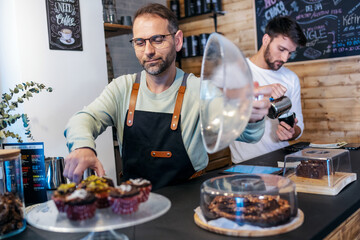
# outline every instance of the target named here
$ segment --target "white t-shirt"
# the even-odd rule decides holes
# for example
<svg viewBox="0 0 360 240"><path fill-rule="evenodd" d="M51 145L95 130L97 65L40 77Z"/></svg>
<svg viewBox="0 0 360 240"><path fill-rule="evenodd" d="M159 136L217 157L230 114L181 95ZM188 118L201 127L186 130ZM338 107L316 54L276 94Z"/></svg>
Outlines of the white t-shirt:
<svg viewBox="0 0 360 240"><path fill-rule="evenodd" d="M259 83L260 86L278 83L284 86L287 90L285 96L289 97L292 103L291 112L295 112L298 120L297 124L301 130L301 134L297 137L299 138L303 132L304 126L301 104L300 85L299 79L295 73L283 66L277 71L260 68L247 59L248 63L253 75L253 80ZM231 153L233 162L238 163L253 158L284 147L290 144L286 141L280 141L276 135L276 131L279 123L278 119L271 119L265 116L265 133L259 142L252 144L236 141L230 145Z"/></svg>

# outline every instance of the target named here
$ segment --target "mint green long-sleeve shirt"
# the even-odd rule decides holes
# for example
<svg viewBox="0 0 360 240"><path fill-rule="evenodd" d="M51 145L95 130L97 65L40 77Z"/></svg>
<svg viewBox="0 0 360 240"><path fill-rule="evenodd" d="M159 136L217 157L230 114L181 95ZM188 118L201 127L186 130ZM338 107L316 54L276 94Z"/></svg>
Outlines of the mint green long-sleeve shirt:
<svg viewBox="0 0 360 240"><path fill-rule="evenodd" d="M67 145L70 152L78 148L87 147L94 149L96 152L95 139L109 126L115 126L117 130L117 135L120 148L120 153L123 140L124 122L129 104L132 86L135 81L136 74L130 74L121 76L113 80L103 91L100 96L82 110L73 115L67 125L64 133L67 141ZM208 165L208 156L204 147L200 131L200 120L199 116L200 102L200 79L190 74L187 81L187 85L181 111L181 129L184 145L194 168L196 172L203 169ZM135 110L169 113L173 113L176 100L177 92L182 82L184 71L177 69L175 80L171 86L162 93L156 94L150 91L147 86L145 76L145 71L142 71L141 80ZM260 121L256 123L249 123L241 135L238 140L250 143L259 141L264 132L264 121Z"/></svg>

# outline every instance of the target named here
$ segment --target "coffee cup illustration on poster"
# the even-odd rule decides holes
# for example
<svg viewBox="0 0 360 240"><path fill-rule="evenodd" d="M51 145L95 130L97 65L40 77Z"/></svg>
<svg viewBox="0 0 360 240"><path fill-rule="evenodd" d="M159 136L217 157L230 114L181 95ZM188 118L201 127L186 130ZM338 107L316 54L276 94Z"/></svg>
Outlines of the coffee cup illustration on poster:
<svg viewBox="0 0 360 240"><path fill-rule="evenodd" d="M72 50L81 51L83 50L82 43L81 29L80 12L79 0L46 0L49 42L49 48L53 50Z"/></svg>

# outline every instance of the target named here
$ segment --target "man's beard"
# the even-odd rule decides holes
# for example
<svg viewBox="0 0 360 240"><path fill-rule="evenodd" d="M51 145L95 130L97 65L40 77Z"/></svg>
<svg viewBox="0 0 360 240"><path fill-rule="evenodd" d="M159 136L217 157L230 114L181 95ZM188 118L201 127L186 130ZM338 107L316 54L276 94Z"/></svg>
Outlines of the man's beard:
<svg viewBox="0 0 360 240"><path fill-rule="evenodd" d="M271 62L271 56L269 48L270 44L266 47L264 54L264 57L265 61L270 69L276 71L280 69L284 63L283 61L280 61ZM276 62L280 63L280 65L278 66L275 65Z"/></svg>
<svg viewBox="0 0 360 240"><path fill-rule="evenodd" d="M150 65L150 67L146 67L145 63L144 62L141 64L143 68L148 74L156 76L162 73L169 68L171 64L172 64L176 57L176 53L175 49L172 49L172 50L165 59L161 58L159 60L161 61L155 65ZM151 68L156 68L152 70L151 69Z"/></svg>

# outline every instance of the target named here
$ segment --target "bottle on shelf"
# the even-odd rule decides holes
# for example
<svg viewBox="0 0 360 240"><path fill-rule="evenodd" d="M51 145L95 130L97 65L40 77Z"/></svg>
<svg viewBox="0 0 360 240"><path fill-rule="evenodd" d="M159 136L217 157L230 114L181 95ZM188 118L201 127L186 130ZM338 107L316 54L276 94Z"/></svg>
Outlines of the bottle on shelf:
<svg viewBox="0 0 360 240"><path fill-rule="evenodd" d="M189 51L189 55L193 57L199 55L199 51L198 36L194 35L190 36L189 35L187 42L188 40Z"/></svg>
<svg viewBox="0 0 360 240"><path fill-rule="evenodd" d="M186 0L184 1L185 13L185 17L190 17L195 15L196 13L196 4L195 0Z"/></svg>
<svg viewBox="0 0 360 240"><path fill-rule="evenodd" d="M105 23L117 23L116 5L116 2L113 0L104 0L102 1L103 5L103 19Z"/></svg>
<svg viewBox="0 0 360 240"><path fill-rule="evenodd" d="M211 0L212 2L212 9L214 12L218 12L222 11L221 2L221 0Z"/></svg>
<svg viewBox="0 0 360 240"><path fill-rule="evenodd" d="M211 0L201 0L201 9L202 13L210 13L211 11Z"/></svg>
<svg viewBox="0 0 360 240"><path fill-rule="evenodd" d="M201 57L204 53L204 52L206 45L207 41L210 35L209 33L203 33L199 35L199 54Z"/></svg>
<svg viewBox="0 0 360 240"><path fill-rule="evenodd" d="M189 57L202 56L204 53L205 47L208 39L210 35L209 33L203 33L199 35L194 35L186 37L184 37L182 52L182 57L185 58Z"/></svg>
<svg viewBox="0 0 360 240"><path fill-rule="evenodd" d="M185 58L190 56L189 53L188 43L188 39L189 38L185 37L183 39L182 54L183 55L181 56Z"/></svg>
<svg viewBox="0 0 360 240"><path fill-rule="evenodd" d="M212 12L217 13L222 11L221 0L184 0L185 13L185 17L189 17L208 13Z"/></svg>
<svg viewBox="0 0 360 240"><path fill-rule="evenodd" d="M202 14L203 13L202 10L202 5L201 7L202 3L201 0L194 0L195 4L194 2L195 8L195 14L198 15Z"/></svg>
<svg viewBox="0 0 360 240"><path fill-rule="evenodd" d="M180 5L179 0L171 0L170 3L170 7L171 11L175 14L178 19L180 18Z"/></svg>

